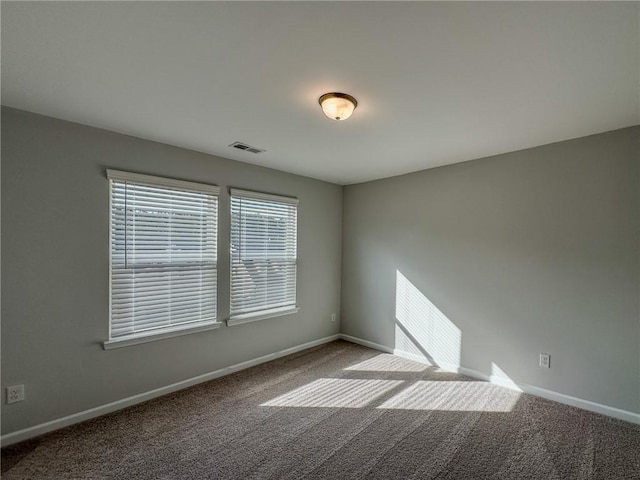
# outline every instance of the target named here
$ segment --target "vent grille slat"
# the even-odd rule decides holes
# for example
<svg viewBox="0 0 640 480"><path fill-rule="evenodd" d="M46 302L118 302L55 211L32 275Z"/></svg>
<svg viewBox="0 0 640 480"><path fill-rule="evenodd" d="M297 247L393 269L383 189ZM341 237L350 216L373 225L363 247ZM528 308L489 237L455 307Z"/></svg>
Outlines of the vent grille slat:
<svg viewBox="0 0 640 480"><path fill-rule="evenodd" d="M242 142L237 141L233 143L228 146L241 150L256 154L261 153L266 151L265 149L261 149L254 147Z"/></svg>

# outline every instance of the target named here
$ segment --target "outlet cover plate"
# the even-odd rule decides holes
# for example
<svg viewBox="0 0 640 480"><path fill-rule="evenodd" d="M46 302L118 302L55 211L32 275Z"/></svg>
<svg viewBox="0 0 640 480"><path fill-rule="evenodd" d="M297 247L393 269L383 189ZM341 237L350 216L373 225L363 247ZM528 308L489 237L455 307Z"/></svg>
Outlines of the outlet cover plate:
<svg viewBox="0 0 640 480"><path fill-rule="evenodd" d="M550 368L550 354L542 353L540 353L539 366L543 368Z"/></svg>
<svg viewBox="0 0 640 480"><path fill-rule="evenodd" d="M14 386L10 386L6 388L7 394L7 404L11 404L23 401L24 399L24 385L16 385Z"/></svg>

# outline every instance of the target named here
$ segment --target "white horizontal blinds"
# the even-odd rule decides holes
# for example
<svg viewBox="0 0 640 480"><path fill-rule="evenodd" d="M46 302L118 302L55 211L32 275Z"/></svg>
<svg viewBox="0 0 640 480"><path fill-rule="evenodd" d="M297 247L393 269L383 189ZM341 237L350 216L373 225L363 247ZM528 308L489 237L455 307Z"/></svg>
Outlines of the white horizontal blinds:
<svg viewBox="0 0 640 480"><path fill-rule="evenodd" d="M217 271L217 187L108 170L111 186L111 338L191 324L216 321Z"/></svg>
<svg viewBox="0 0 640 480"><path fill-rule="evenodd" d="M297 220L297 199L231 189L231 316L296 305Z"/></svg>

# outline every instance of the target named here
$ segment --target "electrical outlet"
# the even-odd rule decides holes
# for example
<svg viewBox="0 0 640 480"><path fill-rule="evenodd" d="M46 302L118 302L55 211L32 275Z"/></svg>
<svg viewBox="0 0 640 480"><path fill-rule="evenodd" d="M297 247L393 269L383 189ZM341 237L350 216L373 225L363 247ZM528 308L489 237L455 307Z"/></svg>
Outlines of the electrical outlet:
<svg viewBox="0 0 640 480"><path fill-rule="evenodd" d="M540 367L545 368L550 368L550 354L542 353L540 353L539 364Z"/></svg>
<svg viewBox="0 0 640 480"><path fill-rule="evenodd" d="M331 322L335 322L337 317L336 313L332 313L331 316Z"/></svg>
<svg viewBox="0 0 640 480"><path fill-rule="evenodd" d="M24 385L16 385L14 386L10 386L6 388L7 394L7 404L10 404L20 402L24 400Z"/></svg>

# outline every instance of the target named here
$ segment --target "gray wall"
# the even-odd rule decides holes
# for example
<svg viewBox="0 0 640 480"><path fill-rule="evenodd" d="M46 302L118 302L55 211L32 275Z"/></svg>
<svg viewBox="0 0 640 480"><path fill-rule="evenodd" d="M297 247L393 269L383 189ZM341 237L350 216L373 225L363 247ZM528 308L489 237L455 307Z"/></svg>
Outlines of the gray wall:
<svg viewBox="0 0 640 480"><path fill-rule="evenodd" d="M330 322L331 313L340 311L340 294L342 188L335 185L11 109L2 108L2 386L25 383L26 401L2 407L2 430L4 434L167 385L243 361L337 333L340 325ZM108 185L104 169L111 168L217 184L223 188L220 200L219 315L228 314L229 239L228 186L299 197L298 284L298 314L107 351L100 346L108 335Z"/></svg>
<svg viewBox="0 0 640 480"><path fill-rule="evenodd" d="M330 322L330 314L340 309L341 239L343 243L342 332L486 373L500 373L518 381L626 410L640 412L639 228L640 223L638 127L344 188L339 186L11 109L2 108L2 387L24 382L27 400L1 409L3 435L338 332L339 324ZM299 314L107 351L100 347L108 332L108 192L105 167L217 184L223 187L220 202L219 315L228 314L228 186L298 196L299 200ZM544 370L537 366L539 351L552 354L552 369Z"/></svg>
<svg viewBox="0 0 640 480"><path fill-rule="evenodd" d="M633 412L640 412L639 219L639 128L631 128L344 188L343 223L342 332L402 350L432 357L441 363L455 363L482 373L508 376L513 380ZM538 353L551 353L551 369L538 368Z"/></svg>

